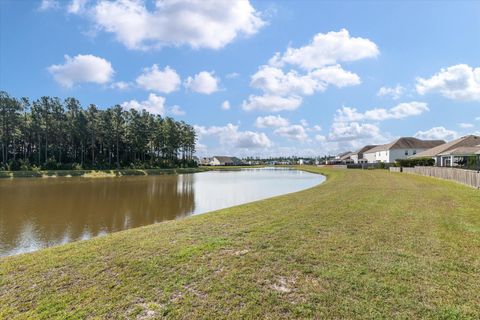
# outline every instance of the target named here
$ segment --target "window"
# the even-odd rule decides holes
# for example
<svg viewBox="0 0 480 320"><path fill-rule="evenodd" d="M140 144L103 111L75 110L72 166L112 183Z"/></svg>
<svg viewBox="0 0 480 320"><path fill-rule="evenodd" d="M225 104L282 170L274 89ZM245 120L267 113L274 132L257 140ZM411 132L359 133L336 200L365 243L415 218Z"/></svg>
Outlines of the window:
<svg viewBox="0 0 480 320"><path fill-rule="evenodd" d="M417 151L415 150L413 150L413 155L416 155Z"/></svg>
<svg viewBox="0 0 480 320"><path fill-rule="evenodd" d="M405 154L407 157L409 153L408 150L405 150Z"/></svg>

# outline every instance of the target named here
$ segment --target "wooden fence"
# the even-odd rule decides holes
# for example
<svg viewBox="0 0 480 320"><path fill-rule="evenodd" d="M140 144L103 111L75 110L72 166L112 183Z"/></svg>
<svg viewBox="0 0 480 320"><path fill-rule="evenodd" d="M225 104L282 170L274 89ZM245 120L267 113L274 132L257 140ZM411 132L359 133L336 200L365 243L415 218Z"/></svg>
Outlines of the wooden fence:
<svg viewBox="0 0 480 320"><path fill-rule="evenodd" d="M444 167L437 167L417 166L413 168L402 167L400 172L399 168L390 168L390 171L407 173L433 177L447 180L451 180L462 184L476 188L480 188L480 171L462 169L458 168Z"/></svg>

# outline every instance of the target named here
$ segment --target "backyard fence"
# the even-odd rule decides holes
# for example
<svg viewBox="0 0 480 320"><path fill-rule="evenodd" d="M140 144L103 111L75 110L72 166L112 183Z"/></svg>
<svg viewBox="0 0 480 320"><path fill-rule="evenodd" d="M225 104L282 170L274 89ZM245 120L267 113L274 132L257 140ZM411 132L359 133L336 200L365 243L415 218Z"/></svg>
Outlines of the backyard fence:
<svg viewBox="0 0 480 320"><path fill-rule="evenodd" d="M433 167L417 166L413 168L404 167L402 168L390 168L390 171L397 172L401 172L426 176L434 177L442 179L451 180L466 185L476 188L480 188L480 171L470 170L457 168L447 167Z"/></svg>

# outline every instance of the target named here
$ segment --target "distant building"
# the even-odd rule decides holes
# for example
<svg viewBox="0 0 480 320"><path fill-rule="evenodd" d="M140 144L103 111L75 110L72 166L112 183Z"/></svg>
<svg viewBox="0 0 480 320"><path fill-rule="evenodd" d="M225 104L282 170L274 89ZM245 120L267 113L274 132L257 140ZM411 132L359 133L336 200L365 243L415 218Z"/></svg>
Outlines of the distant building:
<svg viewBox="0 0 480 320"><path fill-rule="evenodd" d="M445 143L443 140L423 140L412 137L402 137L388 144L378 146L364 152L364 158L367 159L368 163L392 163L399 159L405 159L424 151L436 147Z"/></svg>
<svg viewBox="0 0 480 320"><path fill-rule="evenodd" d="M476 147L480 146L480 136L472 135L468 135L458 139L445 143L412 156L409 158L431 158L435 159L435 164L438 166L451 166L455 164L455 162L461 160L455 158L470 156L476 156Z"/></svg>
<svg viewBox="0 0 480 320"><path fill-rule="evenodd" d="M200 159L200 165L207 166L209 166L211 161L212 161L212 158L208 157L204 157Z"/></svg>
<svg viewBox="0 0 480 320"><path fill-rule="evenodd" d="M365 159L364 157L364 153L369 150L375 147L377 147L377 145L367 145L354 152L350 155L351 160L356 164L363 163L368 163L368 159Z"/></svg>
<svg viewBox="0 0 480 320"><path fill-rule="evenodd" d="M234 157L226 156L214 156L210 162L210 165L215 166L227 166L242 165L244 164L242 160L238 158Z"/></svg>

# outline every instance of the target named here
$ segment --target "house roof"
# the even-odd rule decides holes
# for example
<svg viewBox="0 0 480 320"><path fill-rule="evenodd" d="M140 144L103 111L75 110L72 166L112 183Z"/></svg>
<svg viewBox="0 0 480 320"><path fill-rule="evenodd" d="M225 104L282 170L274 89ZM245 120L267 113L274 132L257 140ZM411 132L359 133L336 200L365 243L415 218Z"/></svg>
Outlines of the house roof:
<svg viewBox="0 0 480 320"><path fill-rule="evenodd" d="M445 141L441 140L422 140L417 138L411 137L402 137L388 144L380 145L369 150L363 153L372 153L381 151L385 151L393 149L429 149L445 143Z"/></svg>
<svg viewBox="0 0 480 320"><path fill-rule="evenodd" d="M354 152L346 152L348 153L344 153L341 157L340 155L340 160L348 160L351 156L353 153Z"/></svg>
<svg viewBox="0 0 480 320"><path fill-rule="evenodd" d="M240 159L236 157L224 156L215 156L212 158L216 158L220 163L228 163L241 162L241 160Z"/></svg>
<svg viewBox="0 0 480 320"><path fill-rule="evenodd" d="M446 152L439 154L440 155L471 155L480 154L480 146L474 146L472 147L460 147L446 151Z"/></svg>
<svg viewBox="0 0 480 320"><path fill-rule="evenodd" d="M343 152L337 155L338 158L341 158L347 155L351 154L351 151L346 151L348 152Z"/></svg>
<svg viewBox="0 0 480 320"><path fill-rule="evenodd" d="M449 142L430 149L426 150L411 157L411 158L432 157L436 156L447 151L455 149L459 147L471 147L475 146L480 145L480 137L473 135L468 135Z"/></svg>
<svg viewBox="0 0 480 320"><path fill-rule="evenodd" d="M358 150L352 153L352 155L361 154L362 154L371 149L375 147L377 147L377 145L367 145Z"/></svg>

